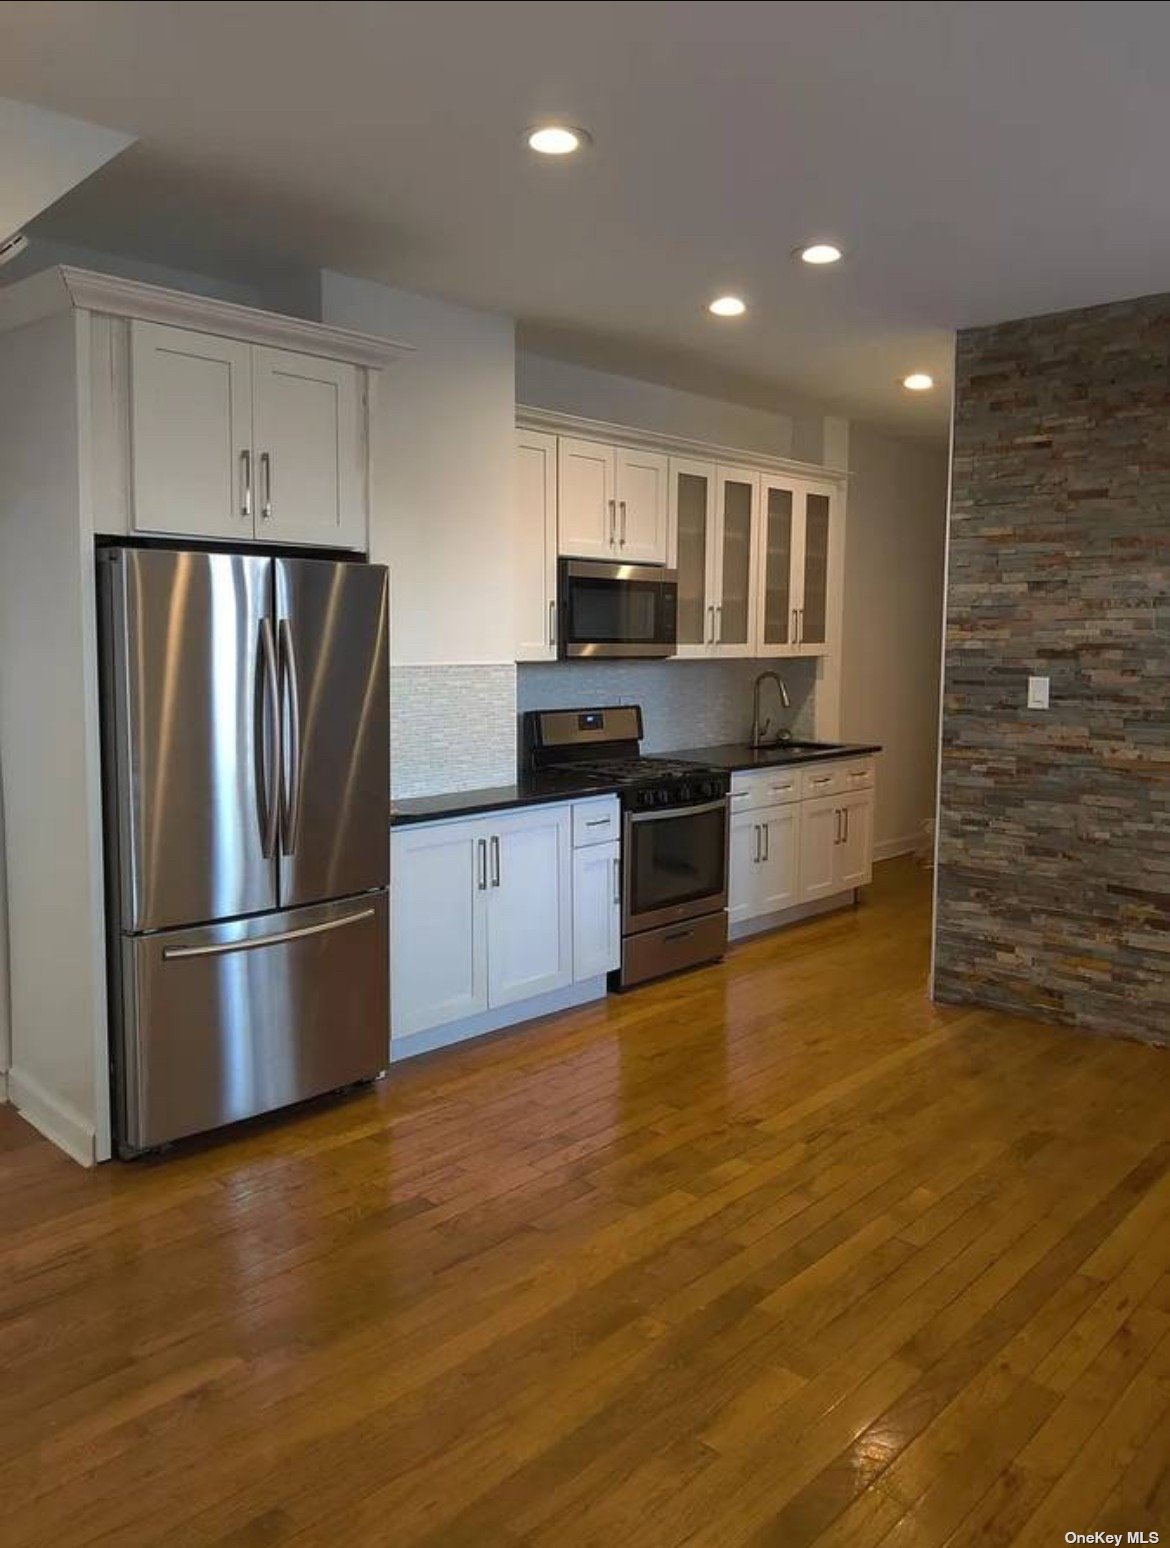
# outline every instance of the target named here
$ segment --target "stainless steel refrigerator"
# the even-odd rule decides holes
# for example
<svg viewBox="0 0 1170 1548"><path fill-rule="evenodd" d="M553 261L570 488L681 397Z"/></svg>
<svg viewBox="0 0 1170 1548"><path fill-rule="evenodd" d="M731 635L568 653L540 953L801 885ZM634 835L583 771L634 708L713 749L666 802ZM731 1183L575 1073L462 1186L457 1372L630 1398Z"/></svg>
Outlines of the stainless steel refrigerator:
<svg viewBox="0 0 1170 1548"><path fill-rule="evenodd" d="M129 1155L378 1075L388 1064L389 699L387 574L383 567L361 563L126 546L99 551L103 734L115 1122L119 1153Z"/></svg>

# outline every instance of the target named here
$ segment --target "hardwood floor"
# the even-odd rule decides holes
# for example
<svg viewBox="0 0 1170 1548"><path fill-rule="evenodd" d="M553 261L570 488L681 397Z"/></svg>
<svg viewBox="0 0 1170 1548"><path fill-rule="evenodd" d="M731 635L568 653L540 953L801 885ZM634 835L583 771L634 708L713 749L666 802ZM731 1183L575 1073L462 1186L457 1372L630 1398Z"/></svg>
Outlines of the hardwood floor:
<svg viewBox="0 0 1170 1548"><path fill-rule="evenodd" d="M908 862L888 863L863 907L735 948L724 965L398 1068L379 1089L156 1162L81 1172L4 1108L0 1114L0 1484L5 1548L86 1544L339 1548L355 1545L654 1545L851 1548L1048 1548L1070 1531L1170 1531L1170 1054L985 1013L937 1009L924 998L930 883Z"/></svg>

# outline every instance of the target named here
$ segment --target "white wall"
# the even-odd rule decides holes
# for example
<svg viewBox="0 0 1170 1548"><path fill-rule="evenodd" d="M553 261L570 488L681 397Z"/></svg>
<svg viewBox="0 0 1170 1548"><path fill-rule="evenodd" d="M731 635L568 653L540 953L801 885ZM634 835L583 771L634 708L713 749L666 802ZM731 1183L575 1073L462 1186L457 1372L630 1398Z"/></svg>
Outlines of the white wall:
<svg viewBox="0 0 1170 1548"><path fill-rule="evenodd" d="M661 433L706 441L714 444L778 456L794 455L794 417L782 412L770 412L521 351L516 356L516 396L518 403Z"/></svg>
<svg viewBox="0 0 1170 1548"><path fill-rule="evenodd" d="M374 515L370 557L390 565L392 593L392 659L396 665L445 663L506 662L512 660L512 507L515 350L512 320L326 271L322 276L322 321L394 338L415 347L417 354L388 368L378 380L374 467Z"/></svg>
<svg viewBox="0 0 1170 1548"><path fill-rule="evenodd" d="M0 779L0 1100L7 1094L7 1074L11 1057L9 983L9 957L7 915L7 891L4 844L4 816L3 785Z"/></svg>
<svg viewBox="0 0 1170 1548"><path fill-rule="evenodd" d="M924 821L934 813L937 752L939 675L946 523L946 449L894 439L855 423L851 427L841 696L843 733L850 739L879 741L886 748L879 765L876 823L877 850L891 854L914 844Z"/></svg>
<svg viewBox="0 0 1170 1548"><path fill-rule="evenodd" d="M76 318L66 311L4 335L0 355L0 578L0 765L4 789L12 1039L9 1096L31 1120L80 1160L100 1159L108 1145L108 1092L98 738L93 554L83 469L77 452L84 433L79 417Z"/></svg>

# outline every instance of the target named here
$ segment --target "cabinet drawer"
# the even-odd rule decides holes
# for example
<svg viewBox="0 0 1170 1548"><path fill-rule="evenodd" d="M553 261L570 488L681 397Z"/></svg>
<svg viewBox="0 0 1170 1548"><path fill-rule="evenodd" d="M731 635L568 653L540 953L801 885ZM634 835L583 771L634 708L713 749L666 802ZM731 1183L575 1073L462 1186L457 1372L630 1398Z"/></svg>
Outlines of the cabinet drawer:
<svg viewBox="0 0 1170 1548"><path fill-rule="evenodd" d="M870 757L811 765L801 770L801 799L840 795L853 791L872 788L874 781L874 760Z"/></svg>
<svg viewBox="0 0 1170 1548"><path fill-rule="evenodd" d="M734 773L731 782L731 810L733 815L739 812L795 802L801 798L801 769L790 768Z"/></svg>
<svg viewBox="0 0 1170 1548"><path fill-rule="evenodd" d="M572 840L574 848L615 841L620 838L620 818L618 800L613 796L606 796L597 799L575 802L572 807Z"/></svg>

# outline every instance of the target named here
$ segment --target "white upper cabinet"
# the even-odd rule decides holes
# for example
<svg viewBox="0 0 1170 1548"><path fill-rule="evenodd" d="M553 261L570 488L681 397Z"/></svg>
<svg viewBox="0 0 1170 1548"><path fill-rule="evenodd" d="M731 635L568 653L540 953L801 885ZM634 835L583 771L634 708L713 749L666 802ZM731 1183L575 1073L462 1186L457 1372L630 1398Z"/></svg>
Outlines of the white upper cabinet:
<svg viewBox="0 0 1170 1548"><path fill-rule="evenodd" d="M516 432L515 473L513 499L514 521L514 547L517 568L515 591L515 660L520 661L555 660L557 651L556 586L557 545L557 437L541 432L521 429Z"/></svg>
<svg viewBox="0 0 1170 1548"><path fill-rule="evenodd" d="M364 551L368 548L370 385L381 364L406 352L406 347L345 330L146 286L68 270L92 312L88 315L92 488L95 529L105 534L140 533L234 542L249 541Z"/></svg>
<svg viewBox="0 0 1170 1548"><path fill-rule="evenodd" d="M559 553L583 559L619 560L642 564L666 564L668 540L668 459L665 454L611 445L603 442L560 437L558 444L558 509Z"/></svg>
<svg viewBox="0 0 1170 1548"><path fill-rule="evenodd" d="M827 652L836 600L833 593L837 583L833 561L835 488L766 473L761 476L761 539L757 561L757 628L760 656L818 656Z"/></svg>
<svg viewBox="0 0 1170 1548"><path fill-rule="evenodd" d="M679 657L706 657L715 653L715 608L718 597L719 551L716 512L716 471L714 463L671 457L669 465L669 561L678 574L678 599L677 616Z"/></svg>
<svg viewBox="0 0 1170 1548"><path fill-rule="evenodd" d="M603 443L559 437L557 475L559 551L562 555L590 559L612 559L616 550L617 518L614 448Z"/></svg>
<svg viewBox="0 0 1170 1548"><path fill-rule="evenodd" d="M250 344L155 323L135 321L130 324L130 429L132 500L132 527L134 531L236 540L253 536L252 351Z"/></svg>
<svg viewBox="0 0 1170 1548"><path fill-rule="evenodd" d="M358 369L350 364L279 349L254 347L252 367L252 432L255 467L256 536L267 541L364 549L366 544L363 438L360 432L360 389Z"/></svg>
<svg viewBox="0 0 1170 1548"><path fill-rule="evenodd" d="M668 544L668 458L661 453L616 447L615 452L615 490L617 506L617 557L625 562L643 564L666 564Z"/></svg>

